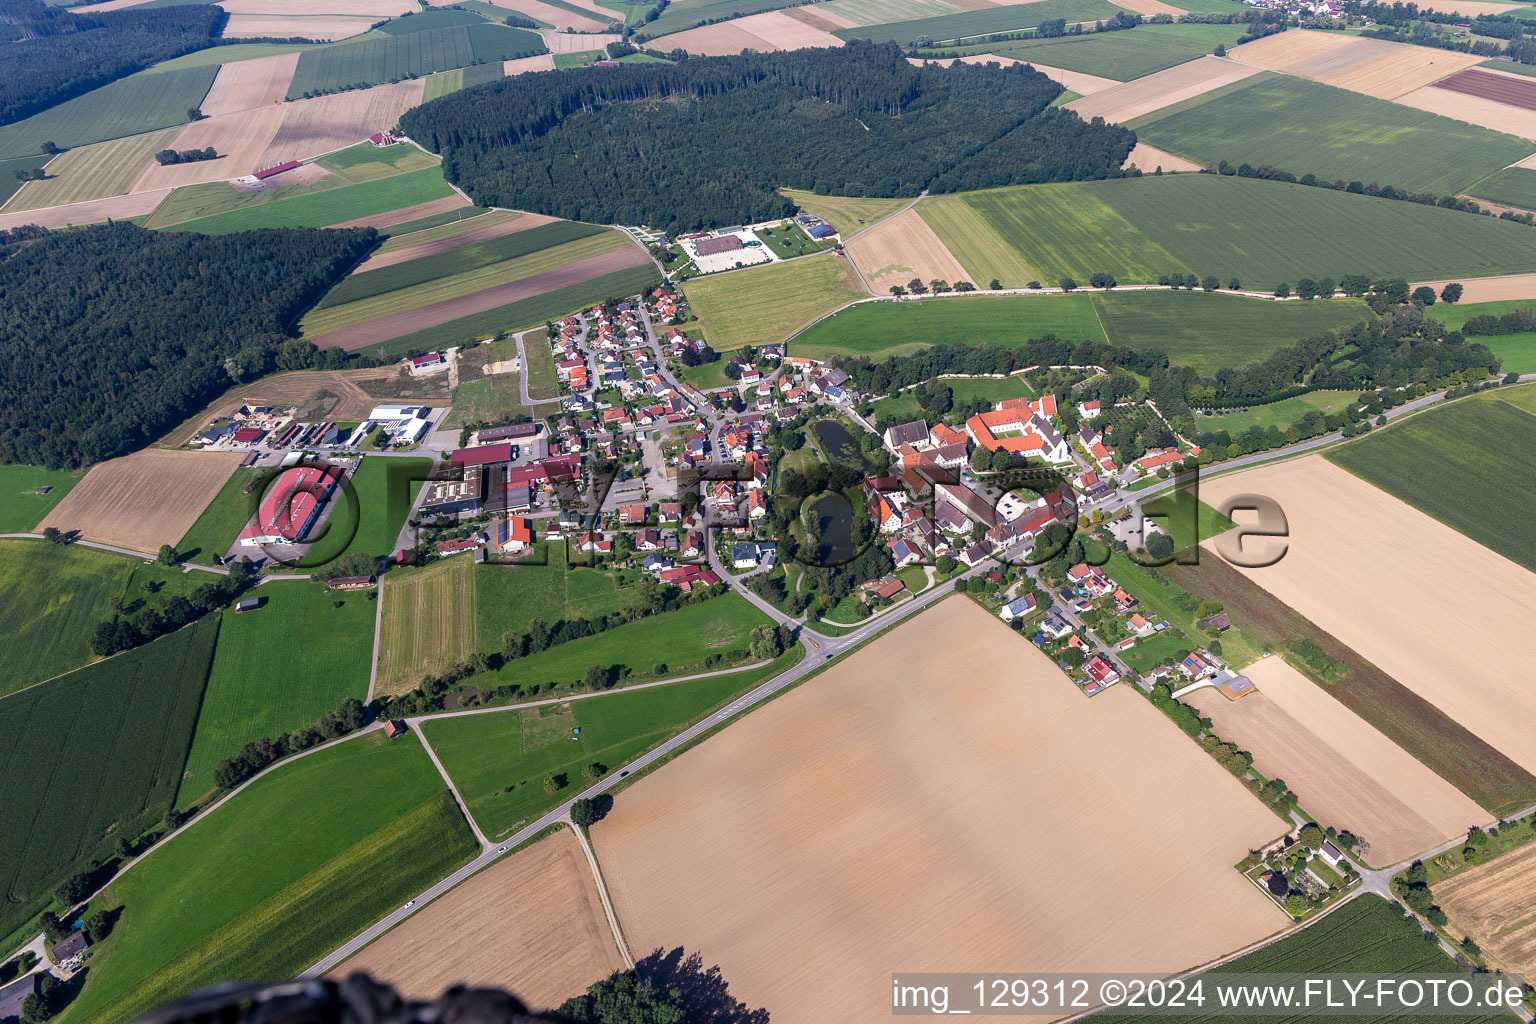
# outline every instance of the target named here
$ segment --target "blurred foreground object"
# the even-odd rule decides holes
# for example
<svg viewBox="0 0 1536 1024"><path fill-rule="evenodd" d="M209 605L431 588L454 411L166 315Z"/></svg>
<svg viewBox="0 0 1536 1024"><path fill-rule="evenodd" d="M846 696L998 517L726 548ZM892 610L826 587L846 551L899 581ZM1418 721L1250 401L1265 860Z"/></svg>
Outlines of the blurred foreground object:
<svg viewBox="0 0 1536 1024"><path fill-rule="evenodd" d="M404 1001L394 989L359 972L340 982L319 979L299 980L266 985L220 987L198 993L139 1018L137 1024L331 1024L412 1024L417 1021L438 1024L531 1024L557 1022L560 1018L531 1013L514 995L495 989L451 988L433 1002Z"/></svg>

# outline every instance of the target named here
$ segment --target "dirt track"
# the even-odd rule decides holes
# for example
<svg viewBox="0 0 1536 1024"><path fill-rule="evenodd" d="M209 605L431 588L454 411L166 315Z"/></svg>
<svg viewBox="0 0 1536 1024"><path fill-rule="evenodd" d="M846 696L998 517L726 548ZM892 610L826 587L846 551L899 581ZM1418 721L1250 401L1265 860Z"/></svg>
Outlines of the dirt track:
<svg viewBox="0 0 1536 1024"><path fill-rule="evenodd" d="M585 260L460 297L439 302L341 330L313 337L310 341L322 348L342 348L349 351L439 325L457 319L645 263L650 258L639 247L627 245L619 249Z"/></svg>
<svg viewBox="0 0 1536 1024"><path fill-rule="evenodd" d="M73 490L51 511L38 527L53 526L63 531L79 530L86 539L152 553L161 545L178 543L245 457L239 453L184 452L148 449L94 466Z"/></svg>
<svg viewBox="0 0 1536 1024"><path fill-rule="evenodd" d="M732 995L783 1024L889 1022L891 970L1133 970L1166 971L1201 963L1288 925L1286 916L1231 867L1251 848L1277 836L1285 825L1141 697L1120 685L1089 701L1035 648L967 598L954 597L930 609L633 785L592 834L625 938L636 954L681 946L720 967Z"/></svg>
<svg viewBox="0 0 1536 1024"><path fill-rule="evenodd" d="M362 273L447 252L496 238L512 234L555 221L555 218L534 214L523 214L514 218L447 238L373 255L352 272Z"/></svg>

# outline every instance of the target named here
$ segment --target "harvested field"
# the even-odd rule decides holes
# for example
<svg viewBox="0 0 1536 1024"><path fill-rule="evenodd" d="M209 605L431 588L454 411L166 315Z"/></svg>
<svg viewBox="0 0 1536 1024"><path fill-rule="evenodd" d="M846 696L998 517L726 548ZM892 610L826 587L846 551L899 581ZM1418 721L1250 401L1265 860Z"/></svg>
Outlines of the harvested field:
<svg viewBox="0 0 1536 1024"><path fill-rule="evenodd" d="M384 253L375 253L356 268L353 273L358 274L446 252L499 237L516 233L541 225L555 222L556 218L535 214L521 214L514 218L438 240L397 249Z"/></svg>
<svg viewBox="0 0 1536 1024"><path fill-rule="evenodd" d="M443 559L427 568L387 574L381 581L379 600L383 602L381 615L375 693L386 695L408 692L427 675L435 675L469 658L473 651L475 621L474 565L468 556Z"/></svg>
<svg viewBox="0 0 1536 1024"><path fill-rule="evenodd" d="M425 85L424 78L290 102L282 107L286 112L280 128L262 157L260 167L271 166L287 160L311 158L364 140L373 130L394 125L404 111L421 103Z"/></svg>
<svg viewBox="0 0 1536 1024"><path fill-rule="evenodd" d="M1201 165L1152 146L1139 140L1127 156L1122 166L1126 168L1134 166L1139 168L1145 173L1151 173L1160 167L1165 172L1183 172L1201 171Z"/></svg>
<svg viewBox="0 0 1536 1024"><path fill-rule="evenodd" d="M0 230L31 224L52 228L60 228L101 223L109 219L117 220L150 215L170 193L170 188L149 191L36 210L0 211Z"/></svg>
<svg viewBox="0 0 1536 1024"><path fill-rule="evenodd" d="M914 277L924 282L937 278L948 282L969 279L969 275L913 207L862 232L846 245L846 252L876 293L884 292L892 285L905 284Z"/></svg>
<svg viewBox="0 0 1536 1024"><path fill-rule="evenodd" d="M1229 59L1206 56L1179 66L1083 97L1065 105L1086 120L1099 116L1110 122L1124 122L1201 95L1259 73L1259 69Z"/></svg>
<svg viewBox="0 0 1536 1024"><path fill-rule="evenodd" d="M647 254L637 246L628 246L562 267L489 288L464 296L435 303L311 338L316 345L323 348L338 347L350 351L378 342L401 336L608 274L629 267L642 265L650 260Z"/></svg>
<svg viewBox="0 0 1536 1024"><path fill-rule="evenodd" d="M1456 279L1463 284L1463 296L1461 302L1465 304L1515 300L1536 299L1536 274L1519 274L1496 277L1468 279L1464 278ZM1438 291L1450 280L1414 282L1413 287L1417 287L1421 284L1428 284Z"/></svg>
<svg viewBox="0 0 1536 1024"><path fill-rule="evenodd" d="M1490 129L1520 136L1525 139L1536 140L1536 110L1525 109L1495 100L1453 91L1434 86L1418 89L1396 98L1395 102L1417 109L1451 118Z"/></svg>
<svg viewBox="0 0 1536 1024"><path fill-rule="evenodd" d="M144 169L152 163L154 154L170 145L183 129L172 128L69 150L48 161L46 170L49 177L45 180L25 183L4 207L7 213L23 210L65 205L118 196L131 192Z"/></svg>
<svg viewBox="0 0 1536 1024"><path fill-rule="evenodd" d="M54 526L64 532L78 531L87 539L146 552L155 552L162 544L176 544L202 513L245 457L239 453L184 452L149 449L96 465L44 519L38 528Z"/></svg>
<svg viewBox="0 0 1536 1024"><path fill-rule="evenodd" d="M533 56L506 60L503 65L505 75L510 76L525 73L550 70L554 69L553 57L549 54L542 54Z"/></svg>
<svg viewBox="0 0 1536 1024"><path fill-rule="evenodd" d="M892 965L918 962L935 971L981 970L991 963L1028 963L1031 969L1170 971L1204 962L1289 925L1289 919L1231 868L1250 848L1274 838L1283 825L1142 698L1120 686L1086 701L1044 656L967 598L945 601L635 784L591 832L621 925L633 950L685 948L720 966L733 996L781 1021L886 1022ZM955 672L956 651L965 651L966 671Z"/></svg>
<svg viewBox="0 0 1536 1024"><path fill-rule="evenodd" d="M650 42L647 48L660 52L680 48L694 54L719 56L736 54L745 48L767 51L808 47L842 47L844 40L778 10L703 26L660 37Z"/></svg>
<svg viewBox="0 0 1536 1024"><path fill-rule="evenodd" d="M134 192L235 179L272 165L263 161L263 156L288 114L286 105L271 104L258 108L212 117L194 122L183 128L170 145L179 150L213 146L220 155L219 159L163 166L150 161L134 185Z"/></svg>
<svg viewBox="0 0 1536 1024"><path fill-rule="evenodd" d="M1471 937L1494 966L1502 970L1529 975L1536 971L1536 842L1528 842L1518 848L1501 854L1490 862L1471 868L1433 887L1434 899L1448 915L1452 927Z"/></svg>
<svg viewBox="0 0 1536 1024"><path fill-rule="evenodd" d="M1176 16L1186 13L1184 9L1170 5L1159 0L1114 0L1116 6L1123 7L1131 11L1145 15L1167 14Z"/></svg>
<svg viewBox="0 0 1536 1024"><path fill-rule="evenodd" d="M1384 99L1393 99L1481 63L1479 56L1440 49L1362 38L1341 33L1304 30L1277 34L1232 49L1228 56L1241 62Z"/></svg>
<svg viewBox="0 0 1536 1024"><path fill-rule="evenodd" d="M584 16L563 8L537 0L501 0L495 5L519 12L558 30L592 33L603 31L613 19L601 20L594 16Z"/></svg>
<svg viewBox="0 0 1536 1024"><path fill-rule="evenodd" d="M1522 684L1508 667L1536 662L1536 636L1527 625L1536 618L1536 575L1317 455L1202 482L1202 499L1213 505L1229 495L1254 492L1271 496L1286 510L1290 531L1288 554L1273 567L1241 570L1258 585L1328 631L1523 768L1536 770L1536 755L1527 739L1536 724L1536 690ZM1497 657L1468 657L1465 638L1476 633L1497 644Z"/></svg>
<svg viewBox="0 0 1536 1024"><path fill-rule="evenodd" d="M479 873L384 935L334 972L338 978L360 970L396 987L407 999L434 999L453 984L504 988L517 994L532 1010L550 1009L624 966L618 954L588 863L573 832L563 829Z"/></svg>
<svg viewBox="0 0 1536 1024"><path fill-rule="evenodd" d="M1365 41L1358 37L1336 32L1298 30L1278 33L1229 49L1228 57L1232 60L1268 70L1289 73L1292 67L1340 49L1346 49Z"/></svg>
<svg viewBox="0 0 1536 1024"><path fill-rule="evenodd" d="M298 51L291 53L223 64L201 108L202 112L209 117L241 111L264 105L283 102L300 56Z"/></svg>
<svg viewBox="0 0 1536 1024"><path fill-rule="evenodd" d="M830 33L838 29L858 27L856 22L833 11L820 8L814 10L804 6L787 9L784 13L793 18L813 27Z"/></svg>
<svg viewBox="0 0 1536 1024"><path fill-rule="evenodd" d="M1528 6L1528 4L1491 2L1488 0L1438 0L1422 7L1422 9L1439 11L1445 13L1456 13L1472 19L1482 15L1495 15L1505 13Z"/></svg>
<svg viewBox="0 0 1536 1024"><path fill-rule="evenodd" d="M1390 51L1360 63L1345 71L1318 77L1326 84L1380 98L1394 98L1471 66L1477 59L1474 55L1457 53L1438 49L1389 43Z"/></svg>
<svg viewBox="0 0 1536 1024"><path fill-rule="evenodd" d="M1266 658L1241 670L1258 686L1258 691L1232 702L1213 687L1195 691L1184 700L1212 719L1217 734L1254 755L1254 767L1268 778L1282 778L1298 797L1301 807L1324 824L1351 831L1366 842L1365 860L1378 867L1394 864L1493 820L1492 816L1279 657Z"/></svg>
<svg viewBox="0 0 1536 1024"><path fill-rule="evenodd" d="M411 0L310 0L220 0L220 4L230 15L332 16L369 17L375 21L416 11L419 7Z"/></svg>
<svg viewBox="0 0 1536 1024"><path fill-rule="evenodd" d="M1087 95L1124 84L1117 80L1045 65L1008 56L987 53L969 55L958 59L966 63L982 65L996 63L1005 66L1027 62L1036 70L1061 83L1066 89L1083 95ZM908 58L910 63L917 65L930 62L948 66L954 59L948 59L929 61L917 58Z"/></svg>
<svg viewBox="0 0 1536 1024"><path fill-rule="evenodd" d="M930 197L919 203L915 209L948 249L969 273L969 279L980 288L987 287L994 278L1006 287L1022 287L1037 276L1017 250L973 207L958 196Z"/></svg>
<svg viewBox="0 0 1536 1024"><path fill-rule="evenodd" d="M621 41L623 37L617 34L596 32L589 34L578 34L566 32L554 32L544 37L550 54L577 53L606 48L609 43Z"/></svg>
<svg viewBox="0 0 1536 1024"><path fill-rule="evenodd" d="M380 228L384 228L472 205L461 195L457 193L450 196L412 205L383 213L355 219L326 226L333 228L362 227L366 226Z"/></svg>
<svg viewBox="0 0 1536 1024"><path fill-rule="evenodd" d="M285 38L296 37L319 41L333 41L347 38L368 31L378 19L370 17L303 16L255 15L230 15L222 34L231 38Z"/></svg>

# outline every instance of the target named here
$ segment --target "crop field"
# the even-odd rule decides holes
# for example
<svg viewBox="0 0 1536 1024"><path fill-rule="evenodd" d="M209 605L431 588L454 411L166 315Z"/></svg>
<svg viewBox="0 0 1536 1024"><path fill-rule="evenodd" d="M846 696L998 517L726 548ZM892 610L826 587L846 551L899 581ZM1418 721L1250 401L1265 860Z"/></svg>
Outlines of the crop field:
<svg viewBox="0 0 1536 1024"><path fill-rule="evenodd" d="M95 947L87 982L69 1011L79 1019L118 1024L190 992L234 976L255 981L292 978L389 910L397 907L469 860L477 848L472 835L416 738L388 741L377 731L301 758L253 784L219 810L152 853L92 905L123 910L109 939Z"/></svg>
<svg viewBox="0 0 1536 1024"><path fill-rule="evenodd" d="M225 234L264 227L320 227L454 195L437 166L413 172L306 194L173 225L170 230L194 231L206 234Z"/></svg>
<svg viewBox="0 0 1536 1024"><path fill-rule="evenodd" d="M812 192L784 189L780 192L794 202L799 208L812 215L822 218L845 237L895 213L907 204L908 200L876 198L820 196Z"/></svg>
<svg viewBox="0 0 1536 1024"><path fill-rule="evenodd" d="M908 209L863 232L845 247L848 255L874 290L884 293L890 286L903 285L914 278L926 283L935 278L950 283L967 279L969 275L914 209Z"/></svg>
<svg viewBox="0 0 1536 1024"><path fill-rule="evenodd" d="M261 608L246 613L224 610L212 668L176 802L187 808L215 788L214 771L223 759L234 755L248 742L277 736L315 723L347 697L366 700L376 607L371 592L331 592L319 583L283 581L263 586L253 593L263 601Z"/></svg>
<svg viewBox="0 0 1536 1024"><path fill-rule="evenodd" d="M1536 895L1536 843L1528 842L1519 848L1502 854L1490 862L1472 868L1432 887L1435 900L1448 915L1452 929L1473 939L1492 963L1502 970L1527 974L1536 968Z"/></svg>
<svg viewBox="0 0 1536 1024"><path fill-rule="evenodd" d="M1379 181L1403 188L1453 194L1529 154L1530 144L1518 138L1341 89L1287 77L1268 77L1200 104L1136 126L1138 135L1153 145L1213 167L1221 160L1278 166L1298 175L1312 173L1325 180Z"/></svg>
<svg viewBox="0 0 1536 1024"><path fill-rule="evenodd" d="M363 141L372 126L393 126L404 111L421 103L426 81L415 79L296 101L283 105L284 114L281 125L259 159L258 166L267 167L292 159L306 159ZM377 152L380 157L402 151L392 148ZM403 151L416 150L410 146L403 146Z"/></svg>
<svg viewBox="0 0 1536 1024"><path fill-rule="evenodd" d="M871 1022L888 1018L890 964L920 960L938 970L963 971L1004 960L1031 963L1037 969L1173 971L1254 941L1288 924L1288 919L1230 867L1252 846L1273 839L1281 823L1142 698L1118 686L1087 702L1046 658L977 605L963 598L940 603L633 785L591 833L615 909L633 949L701 948L731 981L731 995L780 1019ZM1048 921L1049 935L1018 927L1020 921ZM1114 855L1130 846L1147 859L1132 864ZM966 651L967 672L954 672L955 651ZM1200 845L1179 844L1190 833L1206 837Z"/></svg>
<svg viewBox="0 0 1536 1024"><path fill-rule="evenodd" d="M0 771L0 809L13 825L0 832L0 933L9 933L49 902L54 887L94 859L108 859L118 836L134 837L159 822L171 803L185 761L219 626L212 617L139 648L0 701L0 740L8 757Z"/></svg>
<svg viewBox="0 0 1536 1024"><path fill-rule="evenodd" d="M187 123L187 110L200 104L217 74L217 67L207 66L168 72L142 72L119 80L0 129L0 158L36 154L42 142L53 141L59 148L68 149Z"/></svg>
<svg viewBox="0 0 1536 1024"><path fill-rule="evenodd" d="M968 279L979 288L987 288L994 279L1007 288L1023 287L1036 278L1036 273L1020 255L976 209L959 196L944 196L927 199L917 205L915 210L968 272Z"/></svg>
<svg viewBox="0 0 1536 1024"><path fill-rule="evenodd" d="M1357 399L1359 393L1352 391L1317 391L1265 405L1200 416L1197 421L1201 429L1227 430L1233 437L1255 425L1264 428L1274 426L1282 431L1313 410L1329 413L1338 413Z"/></svg>
<svg viewBox="0 0 1536 1024"><path fill-rule="evenodd" d="M389 247L390 242L402 240L405 236L421 233L417 241L426 241L429 237L425 233L431 229L442 229L451 233L454 228L469 220L492 213L501 212L514 216L511 211L491 211L471 205L461 203L453 207L445 208L437 212L427 211L419 215L414 215L411 208L393 212L395 219L387 225L380 223L381 218L368 218L370 225L379 226L386 240L381 249ZM435 201L413 208L418 210L436 206L444 201ZM483 224L494 223L486 220Z"/></svg>
<svg viewBox="0 0 1536 1024"><path fill-rule="evenodd" d="M279 15L242 14L230 16L222 33L225 38L285 38L297 33L303 38L319 41L344 40L367 33L377 19L329 15Z"/></svg>
<svg viewBox="0 0 1536 1024"><path fill-rule="evenodd" d="M849 261L831 254L783 262L691 280L684 285L684 292L711 346L722 353L752 344L780 343L819 317L866 295Z"/></svg>
<svg viewBox="0 0 1536 1024"><path fill-rule="evenodd" d="M1467 193L1475 198L1520 209L1536 211L1536 168L1512 167L1499 171L1473 186Z"/></svg>
<svg viewBox="0 0 1536 1024"><path fill-rule="evenodd" d="M222 114L233 113L283 101L300 57L299 51L223 64L201 108L203 114L210 117Z"/></svg>
<svg viewBox="0 0 1536 1024"><path fill-rule="evenodd" d="M1259 69L1214 57L1203 57L1072 101L1066 105L1088 121L1097 116L1114 123L1127 123L1156 111L1200 102L1200 98L1236 88L1235 83L1263 74Z"/></svg>
<svg viewBox="0 0 1536 1024"><path fill-rule="evenodd" d="M1192 366L1205 374L1263 359L1278 349L1326 331L1374 319L1374 315L1363 301L1339 297L1327 300L1280 302L1218 292L1166 290L1092 294L1091 301L1112 344L1136 348L1162 347L1175 364Z"/></svg>
<svg viewBox="0 0 1536 1024"><path fill-rule="evenodd" d="M472 64L478 60L490 62L545 53L544 41L535 33L482 21L478 24L434 29L401 35L384 35L305 52L301 57L288 90L288 98L297 99L317 91L340 89L360 83L379 85L410 76L417 77Z"/></svg>
<svg viewBox="0 0 1536 1024"><path fill-rule="evenodd" d="M692 28L655 39L649 45L658 52L669 52L677 48L699 55L727 55L748 48L764 51L810 47L840 47L844 41L801 18L795 18L781 11L769 11L719 23ZM557 55L556 67L562 66Z"/></svg>
<svg viewBox="0 0 1536 1024"><path fill-rule="evenodd" d="M561 618L589 618L617 612L632 601L638 591L621 591L620 581L613 573L595 568L567 565L563 545L550 545L542 552L543 564L491 565L474 566L473 635L474 650L488 652L501 649L503 633L525 633L535 617L551 623Z"/></svg>
<svg viewBox="0 0 1536 1024"><path fill-rule="evenodd" d="M81 474L76 471L46 469L42 467L19 464L0 465L0 533L31 532L53 507L58 504L81 479ZM46 494L38 493L45 488L49 489Z"/></svg>
<svg viewBox="0 0 1536 1024"><path fill-rule="evenodd" d="M460 715L435 716L425 721L423 731L484 834L493 839L503 838L584 787L584 768L595 763L612 770L643 753L785 668L781 663L771 667L629 692L618 692L545 706ZM565 789L552 795L545 789L546 778L564 776Z"/></svg>
<svg viewBox="0 0 1536 1024"><path fill-rule="evenodd" d="M95 659L88 642L98 623L113 618L113 601L123 597L136 560L116 554L77 546L63 547L36 540L0 540L0 658L9 667L0 683L0 696L77 668Z"/></svg>
<svg viewBox="0 0 1536 1024"><path fill-rule="evenodd" d="M909 354L931 345L946 345L959 340L974 345L1016 346L1049 333L1068 340L1107 340L1088 293L1032 296L981 296L966 299L948 298L894 302L866 302L851 306L815 324L791 342L791 354L819 358L840 355L883 357Z"/></svg>
<svg viewBox="0 0 1536 1024"><path fill-rule="evenodd" d="M420 570L395 570L381 580L380 597L383 603L376 691L387 696L410 691L426 675L439 674L451 666L467 660L474 649L476 610L475 567L467 556L448 558Z"/></svg>
<svg viewBox="0 0 1536 1024"><path fill-rule="evenodd" d="M507 210L486 211L471 207L452 219L433 223L425 223L420 228L404 223L392 231L366 264L372 269L379 256L389 254L392 260L398 260L399 251L448 242L450 248L456 246L462 236L471 235L470 244L496 235L487 233L494 227L505 231L504 225L534 217L533 225L546 221L537 215L523 214Z"/></svg>
<svg viewBox="0 0 1536 1024"><path fill-rule="evenodd" d="M179 542L244 458L240 454L146 450L96 465L45 518L39 527L54 526L64 532L79 531L85 538L147 552L155 552L161 544Z"/></svg>
<svg viewBox="0 0 1536 1024"><path fill-rule="evenodd" d="M1047 20L1064 17L1068 22L1089 21L1111 17L1122 9L1104 0L1037 0L1029 3L986 8L906 21L897 21L836 30L833 34L844 40L858 38L881 42L893 41L906 46L922 36L940 43L970 36L1032 28Z"/></svg>
<svg viewBox="0 0 1536 1024"><path fill-rule="evenodd" d="M355 504L345 497L334 499L337 506L323 525L322 535L309 550L301 564L314 567L346 555L363 552L382 558L396 551L395 543L417 494L434 467L434 460L428 458L364 457L362 463L348 481L357 500Z"/></svg>
<svg viewBox="0 0 1536 1024"><path fill-rule="evenodd" d="M309 48L308 44L232 43L198 50L154 65L152 70L158 73L192 67L217 66L230 63L241 62L290 53L299 53Z"/></svg>
<svg viewBox="0 0 1536 1024"><path fill-rule="evenodd" d="M1497 131L1517 135L1526 140L1536 139L1536 94L1528 77L1477 69L1464 71L1434 84L1397 97L1396 102L1425 111Z"/></svg>
<svg viewBox="0 0 1536 1024"><path fill-rule="evenodd" d="M1254 755L1254 768L1268 778L1283 778L1305 811L1323 824L1349 830L1368 844L1363 857L1369 865L1392 865L1464 833L1470 825L1489 825L1493 817L1280 658L1271 656L1241 670L1258 686L1258 691L1233 702L1213 688L1194 691L1185 700L1213 721L1217 735Z"/></svg>
<svg viewBox="0 0 1536 1024"><path fill-rule="evenodd" d="M1014 40L975 46L967 49L1112 79L1126 82L1179 65L1211 52L1218 43L1232 47L1241 33L1241 27L1228 25L1178 24L1174 25L1143 25L1129 30L1042 39Z"/></svg>
<svg viewBox="0 0 1536 1024"><path fill-rule="evenodd" d="M1385 99L1400 96L1481 62L1478 56L1440 49L1364 38L1343 33L1304 30L1292 33L1280 33L1236 47L1229 55L1237 61Z"/></svg>
<svg viewBox="0 0 1536 1024"><path fill-rule="evenodd" d="M583 14L538 0L502 0L500 6L521 12L558 30L583 33L594 33L603 31L609 23L593 15Z"/></svg>
<svg viewBox="0 0 1536 1024"><path fill-rule="evenodd" d="M360 970L392 985L408 999L434 999L455 983L513 991L532 1010L552 1008L623 967L580 843L570 829L565 828L496 863L415 914L337 969L338 978Z"/></svg>
<svg viewBox="0 0 1536 1024"><path fill-rule="evenodd" d="M1308 457L1202 481L1202 496L1210 503L1237 493L1261 493L1273 497L1286 511L1290 531L1287 555L1272 567L1239 570L1272 595L1342 641L1366 659L1529 772L1536 764L1528 743L1520 740L1536 722L1536 693L1509 686L1506 666L1536 655L1536 637L1522 626L1536 611L1536 575L1319 456ZM1500 639L1500 658L1469 658L1456 631L1419 629L1417 622L1462 622L1474 607L1480 634ZM1377 447L1339 461L1381 471L1393 449ZM1455 571L1428 573L1419 559L1401 557L1408 549ZM1460 496L1474 494L1479 477L1458 479ZM1505 479L1502 486L1515 495L1520 485ZM1385 439L1415 420L1379 435ZM1504 492L1485 492L1493 502ZM1432 477L1420 462L1417 473ZM1441 481L1448 469L1437 464Z"/></svg>
<svg viewBox="0 0 1536 1024"><path fill-rule="evenodd" d="M184 126L165 148L181 150L214 148L220 156L213 160L161 165L146 158L135 165L138 174L131 188L136 192L168 187L183 187L215 182L230 195L264 199L274 191L266 186L258 190L236 189L227 183L231 179L270 166L262 157L290 111L284 106L270 105L203 119ZM307 172L289 172L290 183L270 183L279 189L289 186L293 175Z"/></svg>
<svg viewBox="0 0 1536 1024"><path fill-rule="evenodd" d="M668 33L674 33L723 18L736 18L765 11L775 10L783 6L783 0L681 0L674 4L669 4L659 17L645 26L644 36L651 38Z"/></svg>
<svg viewBox="0 0 1536 1024"><path fill-rule="evenodd" d="M1269 290L1279 283L1353 273L1421 279L1511 273L1536 268L1536 239L1521 225L1438 208L1301 186L1214 175L1168 175L1088 183L1037 185L963 194L966 198L1050 285L1067 275L1082 283L1094 272L1112 272L1121 283L1155 282L1160 275L1180 271L1239 278L1245 288ZM1378 244L1384 236L1398 240L1391 248Z"/></svg>
<svg viewBox="0 0 1536 1024"><path fill-rule="evenodd" d="M156 153L170 145L183 129L170 128L69 150L47 162L48 180L27 182L6 206L7 213L117 196L130 191Z"/></svg>

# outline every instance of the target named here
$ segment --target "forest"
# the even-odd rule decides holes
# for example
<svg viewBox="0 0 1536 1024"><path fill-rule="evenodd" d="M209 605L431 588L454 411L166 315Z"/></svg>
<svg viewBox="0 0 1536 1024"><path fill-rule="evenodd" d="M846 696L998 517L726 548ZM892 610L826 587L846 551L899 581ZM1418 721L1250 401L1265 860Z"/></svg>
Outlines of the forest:
<svg viewBox="0 0 1536 1024"><path fill-rule="evenodd" d="M220 7L205 4L159 7L152 4L115 11L75 14L37 0L0 0L0 124L11 123L162 61L212 45L227 17Z"/></svg>
<svg viewBox="0 0 1536 1024"><path fill-rule="evenodd" d="M291 322L378 241L375 230L266 229L215 237L150 231L127 223L53 232L29 229L30 242L0 232L0 462L26 462L58 468L109 459L142 448L232 385L277 370L341 364L346 356L319 352L309 342L289 335Z"/></svg>
<svg viewBox="0 0 1536 1024"><path fill-rule="evenodd" d="M785 187L849 196L915 196L920 193L1115 176L1135 140L1133 132L1049 106L1062 93L1060 84L1026 66L911 66L896 45L855 42L840 50L812 49L563 71L512 77L447 96L404 113L401 128L428 149L443 154L445 175L483 204L510 206L574 220L647 225L672 232L766 220L792 214L795 205L774 190Z"/></svg>

